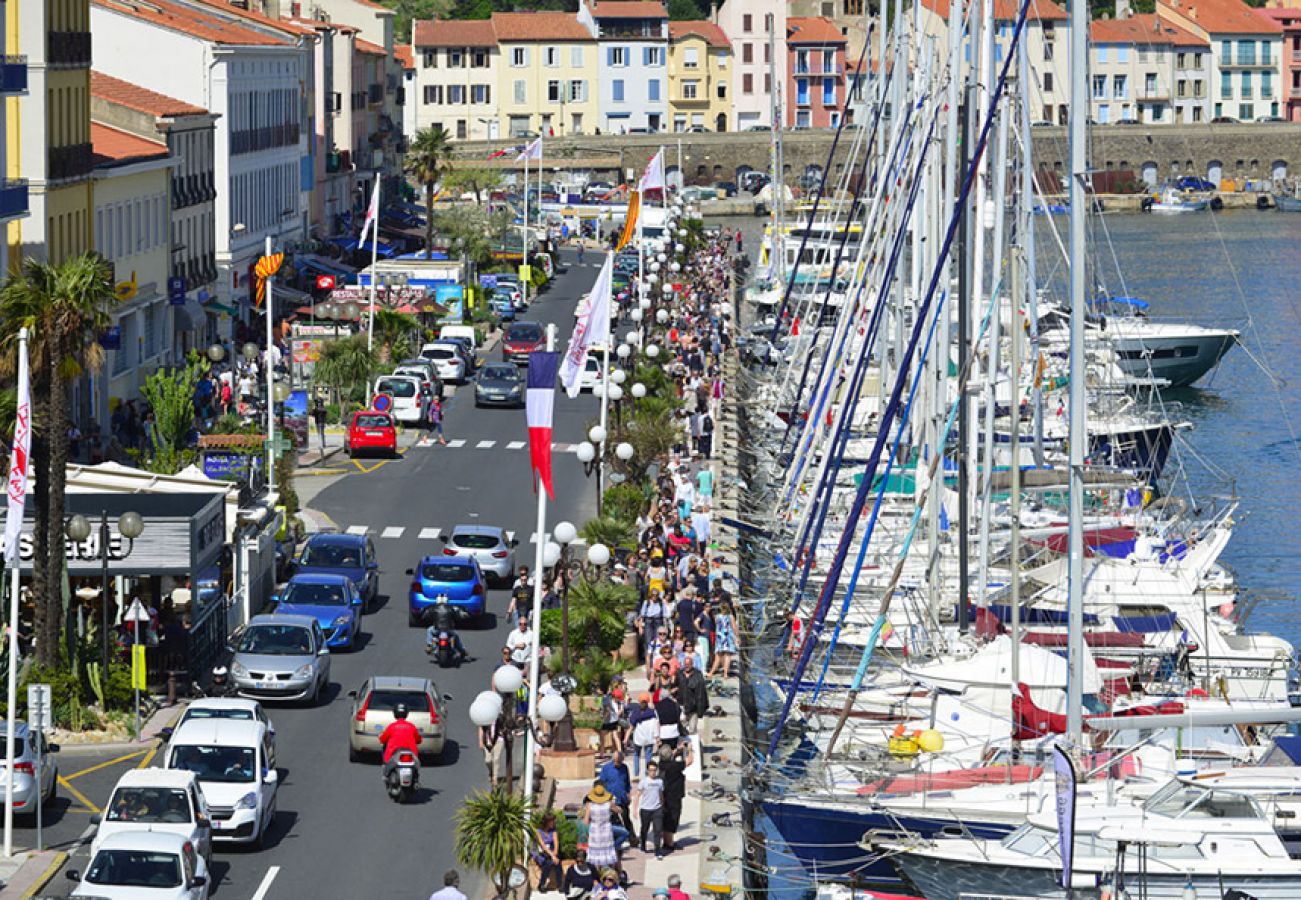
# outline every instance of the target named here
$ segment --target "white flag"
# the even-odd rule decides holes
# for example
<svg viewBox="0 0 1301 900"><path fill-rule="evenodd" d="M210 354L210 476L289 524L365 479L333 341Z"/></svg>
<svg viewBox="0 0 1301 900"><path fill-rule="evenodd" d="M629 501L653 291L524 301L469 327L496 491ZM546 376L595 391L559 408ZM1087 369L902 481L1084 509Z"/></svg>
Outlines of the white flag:
<svg viewBox="0 0 1301 900"><path fill-rule="evenodd" d="M590 301L584 311L579 314L561 368L561 380L570 399L576 397L581 389L581 375L584 370L589 349L593 344L608 341L610 336L610 306L612 291L612 269L614 253L610 252L590 294Z"/></svg>
<svg viewBox="0 0 1301 900"><path fill-rule="evenodd" d="M371 228L375 227L375 239L378 239L378 224L380 189L380 178L376 177L371 199L364 223L358 241L359 245L364 244Z"/></svg>
<svg viewBox="0 0 1301 900"><path fill-rule="evenodd" d="M6 566L13 568L18 564L20 542L24 516L29 467L31 434L31 405L27 349L25 338L20 341L17 380L17 403L8 481L8 502L4 536L4 557Z"/></svg>
<svg viewBox="0 0 1301 900"><path fill-rule="evenodd" d="M648 163L644 173L639 182L639 190L643 192L653 189L663 190L665 186L665 177L663 155L665 151L661 148Z"/></svg>
<svg viewBox="0 0 1301 900"><path fill-rule="evenodd" d="M517 162L528 160L538 160L542 159L542 138L539 137L526 146L516 159Z"/></svg>

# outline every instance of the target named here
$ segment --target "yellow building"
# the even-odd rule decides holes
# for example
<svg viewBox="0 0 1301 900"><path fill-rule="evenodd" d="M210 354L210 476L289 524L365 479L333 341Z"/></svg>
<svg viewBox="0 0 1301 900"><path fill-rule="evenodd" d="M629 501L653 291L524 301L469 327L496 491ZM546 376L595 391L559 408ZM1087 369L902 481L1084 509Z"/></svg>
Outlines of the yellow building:
<svg viewBox="0 0 1301 900"><path fill-rule="evenodd" d="M4 3L6 54L25 55L28 66L28 90L25 96L7 98L7 119L5 176L28 180L30 216L7 223L7 240L11 265L28 255L57 263L93 248L91 213L93 156L89 116L91 47L88 0L34 0Z"/></svg>
<svg viewBox="0 0 1301 900"><path fill-rule="evenodd" d="M673 132L698 131L726 131L732 108L731 91L731 43L718 25L707 21L671 21L668 61L669 122Z"/></svg>
<svg viewBox="0 0 1301 900"><path fill-rule="evenodd" d="M514 137L529 134L556 135L593 134L599 125L598 88L599 65L597 40L573 14L558 12L530 12L526 13L494 13L491 18L499 49L497 108L503 136Z"/></svg>

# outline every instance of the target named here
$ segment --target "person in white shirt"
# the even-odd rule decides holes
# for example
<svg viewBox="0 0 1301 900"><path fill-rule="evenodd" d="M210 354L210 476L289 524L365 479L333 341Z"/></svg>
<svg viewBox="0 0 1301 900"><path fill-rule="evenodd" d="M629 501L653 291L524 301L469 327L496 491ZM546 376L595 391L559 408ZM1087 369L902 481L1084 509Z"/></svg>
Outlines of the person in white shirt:
<svg viewBox="0 0 1301 900"><path fill-rule="evenodd" d="M526 617L520 616L518 620L518 628L510 633L506 641L506 646L510 649L512 662L520 666L528 665L533 649L533 633L530 628Z"/></svg>
<svg viewBox="0 0 1301 900"><path fill-rule="evenodd" d="M444 888L431 894L429 900L467 900L466 895L459 890L459 874L456 869L446 871L444 877Z"/></svg>

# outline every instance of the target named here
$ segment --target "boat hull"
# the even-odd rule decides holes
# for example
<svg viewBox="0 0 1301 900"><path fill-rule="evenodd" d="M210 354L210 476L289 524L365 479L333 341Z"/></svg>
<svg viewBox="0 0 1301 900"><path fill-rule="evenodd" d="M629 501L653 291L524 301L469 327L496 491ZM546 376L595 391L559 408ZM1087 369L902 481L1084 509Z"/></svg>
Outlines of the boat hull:
<svg viewBox="0 0 1301 900"><path fill-rule="evenodd" d="M1163 379L1173 387L1190 386L1213 368L1237 340L1237 333L1230 330L1217 331L1209 330L1205 334L1160 336L1113 334L1112 340L1116 350L1118 366L1129 376L1137 378L1148 378L1150 368L1152 377Z"/></svg>

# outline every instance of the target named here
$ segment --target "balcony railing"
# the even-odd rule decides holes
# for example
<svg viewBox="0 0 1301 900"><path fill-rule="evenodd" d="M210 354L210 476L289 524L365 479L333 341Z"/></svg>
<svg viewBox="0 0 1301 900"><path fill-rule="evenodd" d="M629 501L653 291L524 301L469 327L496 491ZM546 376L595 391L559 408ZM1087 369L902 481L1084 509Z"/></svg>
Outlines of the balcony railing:
<svg viewBox="0 0 1301 900"><path fill-rule="evenodd" d="M1289 90L1289 98L1294 99L1301 98L1301 86L1297 85L1292 85Z"/></svg>
<svg viewBox="0 0 1301 900"><path fill-rule="evenodd" d="M26 57L9 55L0 59L0 94L14 94L26 92L28 84L28 77Z"/></svg>
<svg viewBox="0 0 1301 900"><path fill-rule="evenodd" d="M230 152L235 155L263 150L296 145L299 141L299 126L296 122L231 132L230 137Z"/></svg>
<svg viewBox="0 0 1301 900"><path fill-rule="evenodd" d="M665 37L662 26L657 24L647 24L641 25L602 26L599 28L601 39L656 39Z"/></svg>
<svg viewBox="0 0 1301 900"><path fill-rule="evenodd" d="M87 176L93 168L94 157L92 143L87 143L50 148L48 152L48 164L47 181L63 181Z"/></svg>
<svg viewBox="0 0 1301 900"><path fill-rule="evenodd" d="M92 57L92 42L91 33L78 31L57 32L51 31L47 37L47 64L53 68L84 68L90 66Z"/></svg>
<svg viewBox="0 0 1301 900"><path fill-rule="evenodd" d="M0 219L7 219L19 217L27 213L29 209L28 185L25 180L8 179L0 182Z"/></svg>

